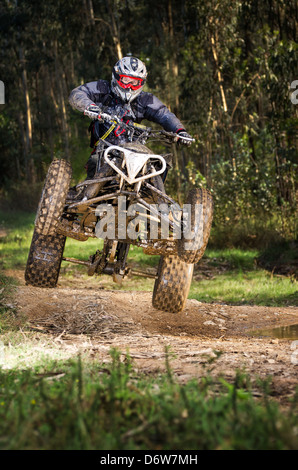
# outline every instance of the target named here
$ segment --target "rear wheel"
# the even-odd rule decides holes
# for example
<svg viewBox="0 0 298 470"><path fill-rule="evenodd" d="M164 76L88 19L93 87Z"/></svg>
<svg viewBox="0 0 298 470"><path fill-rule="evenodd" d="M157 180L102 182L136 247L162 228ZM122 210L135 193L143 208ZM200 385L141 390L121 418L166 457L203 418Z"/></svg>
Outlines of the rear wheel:
<svg viewBox="0 0 298 470"><path fill-rule="evenodd" d="M153 307L157 309L172 312L178 312L182 311L185 305L188 295L192 279L193 271L193 265L185 263L179 259L179 257L175 255L164 256L166 257L161 256L158 268L158 277L155 282L152 301Z"/></svg>
<svg viewBox="0 0 298 470"><path fill-rule="evenodd" d="M201 259L205 251L209 239L213 215L213 203L211 194L206 188L197 188L190 191L186 203L190 207L189 216L188 231L192 232L190 234L182 232L182 237L178 241L177 247L179 258L186 263L195 264Z"/></svg>

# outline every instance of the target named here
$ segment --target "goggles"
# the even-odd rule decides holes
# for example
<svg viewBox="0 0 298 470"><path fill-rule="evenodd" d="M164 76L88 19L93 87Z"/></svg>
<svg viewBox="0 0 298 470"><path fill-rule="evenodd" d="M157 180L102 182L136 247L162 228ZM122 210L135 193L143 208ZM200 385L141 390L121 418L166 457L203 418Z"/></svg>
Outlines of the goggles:
<svg viewBox="0 0 298 470"><path fill-rule="evenodd" d="M121 88L125 89L129 88L133 90L137 90L141 88L144 84L144 80L140 78L133 77L126 75L119 75L119 79L117 76L117 82Z"/></svg>

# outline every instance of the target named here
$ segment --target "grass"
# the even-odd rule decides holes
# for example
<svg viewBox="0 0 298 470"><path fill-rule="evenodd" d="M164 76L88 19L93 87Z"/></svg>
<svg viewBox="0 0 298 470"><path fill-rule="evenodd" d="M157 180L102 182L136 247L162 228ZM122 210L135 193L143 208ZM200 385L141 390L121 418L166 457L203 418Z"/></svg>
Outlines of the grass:
<svg viewBox="0 0 298 470"><path fill-rule="evenodd" d="M0 274L0 334L7 331L12 329L17 330L22 322L22 321L13 303L13 296L16 285L15 279L8 277L1 273Z"/></svg>
<svg viewBox="0 0 298 470"><path fill-rule="evenodd" d="M207 250L206 255L209 266L215 268L215 274L213 279L209 280L200 280L200 282L193 282L190 293L190 296L198 300L210 302L211 301L224 302L230 304L243 304L277 306L298 306L298 292L296 279L292 276L285 276L275 275L271 272L259 267L257 261L260 254L258 250L246 250L233 248L235 249L213 250ZM220 268L224 267L220 274L216 274L216 267ZM289 262L295 258L296 253L292 252L292 257L289 257ZM200 263L197 268L200 270Z"/></svg>
<svg viewBox="0 0 298 470"><path fill-rule="evenodd" d="M277 276L256 265L256 260L260 255L259 250L221 249L207 249L202 261L197 265L189 296L203 302L221 302L231 304L249 304L273 306L298 306L297 282L293 277ZM35 216L24 212L10 213L0 212L0 226L4 227L7 232L7 236L0 238L0 250L1 256L0 269L24 269L31 240ZM139 290L152 291L154 282L152 279L133 277L125 281L121 286L114 283L108 275L89 279L91 284L102 285L100 287L123 290ZM66 243L65 256L86 260L102 246L101 240L91 239L85 242L79 242L68 238ZM128 262L130 267L145 270L157 267L159 257L144 255L142 249L132 246L129 253ZM62 262L61 276L66 279L73 279L74 276L88 278L85 267ZM209 278L199 276L206 270L212 274ZM272 257L272 250L269 255ZM295 253L291 253L292 258Z"/></svg>
<svg viewBox="0 0 298 470"><path fill-rule="evenodd" d="M273 276L264 270L259 269L243 270L238 268L220 275L211 280L202 280L199 282L193 282L190 291L190 297L205 302L222 302L228 304L247 305L282 306L298 306L298 298L297 285L296 281L289 278L281 278Z"/></svg>
<svg viewBox="0 0 298 470"><path fill-rule="evenodd" d="M237 374L234 383L228 383L221 379L215 381L209 377L207 369L205 376L182 385L173 378L170 366L171 352L166 348L167 373L147 376L136 371L128 353L125 360L121 362L120 353L113 348L110 352L111 360L105 364L88 363L80 358L49 364L29 370L0 370L0 449L11 450L129 450L258 450L289 450L297 448L297 396L293 399L289 409L282 413L276 403L270 399L270 386L268 381L255 384L263 398L256 401L249 378L241 373Z"/></svg>

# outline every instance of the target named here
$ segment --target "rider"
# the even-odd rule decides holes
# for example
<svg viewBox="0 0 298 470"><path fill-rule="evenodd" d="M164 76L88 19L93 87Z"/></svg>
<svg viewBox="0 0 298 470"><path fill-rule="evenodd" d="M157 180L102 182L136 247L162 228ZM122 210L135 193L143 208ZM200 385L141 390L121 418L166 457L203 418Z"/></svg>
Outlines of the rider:
<svg viewBox="0 0 298 470"><path fill-rule="evenodd" d="M70 94L69 101L72 107L82 112L86 111L92 111L98 113L105 112L109 114L117 114L124 123L130 120L139 124L144 119L160 124L167 131L177 133L179 138L179 142L186 145L191 145L191 137L186 131L184 127L177 117L156 97L153 94L143 91L147 76L147 72L145 64L137 58L128 56L121 59L113 66L111 83L104 80L100 80L87 83L76 88ZM91 141L90 145L93 149L86 166L88 179L93 177L96 169L96 145L99 138L104 139L108 137L108 142L115 145L126 142L125 130L118 126L114 127L103 121L92 121L90 128L91 134Z"/></svg>

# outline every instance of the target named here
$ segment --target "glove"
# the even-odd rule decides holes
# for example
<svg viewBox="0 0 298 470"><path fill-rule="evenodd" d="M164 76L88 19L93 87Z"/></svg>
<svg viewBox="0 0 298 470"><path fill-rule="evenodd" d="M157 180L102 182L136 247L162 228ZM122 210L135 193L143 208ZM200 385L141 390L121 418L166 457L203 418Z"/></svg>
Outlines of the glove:
<svg viewBox="0 0 298 470"><path fill-rule="evenodd" d="M100 114L101 110L102 111L100 107L97 105L93 103L89 105L88 105L85 110L85 112L91 112L95 113Z"/></svg>
<svg viewBox="0 0 298 470"><path fill-rule="evenodd" d="M178 130L177 133L179 138L178 143L189 146L193 143L192 142L192 138L187 132L183 130ZM191 140L187 140L190 139L191 139Z"/></svg>

